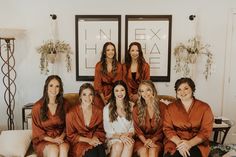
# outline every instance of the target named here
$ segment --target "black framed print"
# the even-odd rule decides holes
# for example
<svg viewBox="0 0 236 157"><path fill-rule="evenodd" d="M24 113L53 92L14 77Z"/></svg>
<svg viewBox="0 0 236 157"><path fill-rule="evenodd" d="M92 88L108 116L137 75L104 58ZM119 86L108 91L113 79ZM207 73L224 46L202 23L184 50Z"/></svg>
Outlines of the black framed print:
<svg viewBox="0 0 236 157"><path fill-rule="evenodd" d="M125 20L125 48L127 54L128 47L130 43L135 41L141 43L145 59L150 65L150 70L151 80L155 82L170 82L170 76L171 54L171 45L172 15L126 15Z"/></svg>
<svg viewBox="0 0 236 157"><path fill-rule="evenodd" d="M121 44L121 15L75 15L75 26L76 58L76 81L93 81L94 79L95 67L96 63L100 60L101 54L102 49L105 42L109 41L115 44L117 51L117 58L120 62L121 56L120 51L121 47L120 42Z"/></svg>

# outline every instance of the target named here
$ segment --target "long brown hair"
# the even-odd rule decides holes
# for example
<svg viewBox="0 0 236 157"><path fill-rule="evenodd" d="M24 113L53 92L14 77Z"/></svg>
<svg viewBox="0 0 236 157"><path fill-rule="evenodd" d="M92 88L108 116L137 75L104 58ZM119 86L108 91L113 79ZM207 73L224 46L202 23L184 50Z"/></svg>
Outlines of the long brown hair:
<svg viewBox="0 0 236 157"><path fill-rule="evenodd" d="M111 42L106 42L103 46L102 52L100 60L102 66L101 67L101 72L102 74L106 74L108 73L107 69L106 56L106 51L108 46L111 45L114 47L114 51L115 53L113 57L112 64L112 73L115 77L117 69L117 64L118 62L116 58L117 52L116 54L116 49L115 45Z"/></svg>
<svg viewBox="0 0 236 157"><path fill-rule="evenodd" d="M138 108L138 116L139 124L140 126L145 125L145 118L147 113L146 112L147 105L145 101L142 97L140 93L140 87L143 85L145 85L151 88L153 92L154 100L154 109L155 113L154 111L155 120L157 125L153 128L156 129L157 129L159 120L160 120L160 116L159 101L157 94L157 90L156 90L155 86L151 80L143 80L140 84L138 90L139 98L137 102Z"/></svg>
<svg viewBox="0 0 236 157"><path fill-rule="evenodd" d="M131 110L131 106L129 101L128 90L127 86L126 85L123 80L119 80L115 82L112 89L112 92L110 100L109 111L109 117L111 122L115 121L117 119L118 115L116 110L117 110L116 102L116 98L114 92L115 94L114 90L116 86L120 85L124 87L125 89L126 94L124 98L123 103L124 110L126 115L125 118L130 121L132 119Z"/></svg>
<svg viewBox="0 0 236 157"><path fill-rule="evenodd" d="M59 115L60 119L65 120L65 112L64 108L63 104L64 106L63 92L64 92L63 88L63 84L61 78L57 75L50 75L46 80L44 86L43 95L41 99L43 102L43 104L40 110L40 118L42 121L46 121L48 118L47 114L49 109L48 110L49 99L48 92L48 88L50 81L54 79L58 81L59 83L59 92L57 96L56 97L56 102L58 106L57 107L59 111Z"/></svg>
<svg viewBox="0 0 236 157"><path fill-rule="evenodd" d="M143 71L143 66L146 62L144 57L143 54L142 48L140 43L138 42L133 42L129 45L128 52L126 53L125 62L127 71L128 70L129 70L131 66L132 60L130 53L130 51L132 47L132 46L136 45L138 48L139 54L138 59L137 63L138 61L138 71L140 75L142 81L143 78L141 77L144 75L141 75Z"/></svg>

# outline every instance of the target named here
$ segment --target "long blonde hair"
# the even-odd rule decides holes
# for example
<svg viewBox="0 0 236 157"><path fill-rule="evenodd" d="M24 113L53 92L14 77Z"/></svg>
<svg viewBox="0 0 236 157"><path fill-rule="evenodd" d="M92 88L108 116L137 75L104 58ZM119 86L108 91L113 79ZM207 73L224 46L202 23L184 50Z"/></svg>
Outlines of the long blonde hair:
<svg viewBox="0 0 236 157"><path fill-rule="evenodd" d="M159 101L156 88L155 87L155 86L151 80L143 80L140 84L138 90L139 98L137 102L138 108L138 114L139 126L141 126L145 125L145 118L147 114L146 111L147 105L145 101L142 97L140 93L140 87L143 85L145 85L151 88L153 92L154 100L154 111L155 111L154 113L155 121L157 125L153 128L156 129L157 129L159 120L160 120L160 116Z"/></svg>

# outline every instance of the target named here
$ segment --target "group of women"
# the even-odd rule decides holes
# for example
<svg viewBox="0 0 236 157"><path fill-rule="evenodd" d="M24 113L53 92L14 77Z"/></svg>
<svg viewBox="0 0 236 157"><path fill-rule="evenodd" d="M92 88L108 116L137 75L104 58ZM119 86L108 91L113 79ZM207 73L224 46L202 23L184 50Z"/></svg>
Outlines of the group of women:
<svg viewBox="0 0 236 157"><path fill-rule="evenodd" d="M43 96L34 106L32 110L32 115L33 145L36 152L39 157L62 157L66 156L79 157L103 157L107 156L116 157L130 157L133 155L137 155L141 157L156 157L164 155L166 157L207 157L209 153L209 138L211 134L213 122L213 116L209 105L199 100L194 97L195 85L193 81L189 78L182 78L176 81L175 86L176 96L177 100L167 106L158 99L157 91L153 83L150 79L150 69L148 64L144 59L141 46L138 42L131 43L126 57L126 62L122 65L116 59L116 53L115 44L108 42L104 44L100 62L96 63L94 86L89 83L82 84L79 91L79 103L70 108L68 104L63 97L63 85L59 76L55 75L49 76L45 82Z"/></svg>

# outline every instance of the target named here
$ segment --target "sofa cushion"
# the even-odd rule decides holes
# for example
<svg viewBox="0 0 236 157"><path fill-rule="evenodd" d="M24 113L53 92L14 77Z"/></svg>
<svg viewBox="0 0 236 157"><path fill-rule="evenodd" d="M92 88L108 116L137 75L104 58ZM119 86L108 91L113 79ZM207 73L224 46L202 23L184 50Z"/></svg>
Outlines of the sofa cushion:
<svg viewBox="0 0 236 157"><path fill-rule="evenodd" d="M1 155L5 156L9 156L13 157L15 156L20 157L24 157L29 146L31 142L32 136L32 130L8 130L6 131L2 131L0 137L0 157Z"/></svg>

